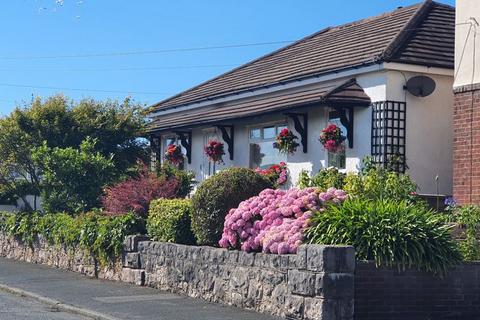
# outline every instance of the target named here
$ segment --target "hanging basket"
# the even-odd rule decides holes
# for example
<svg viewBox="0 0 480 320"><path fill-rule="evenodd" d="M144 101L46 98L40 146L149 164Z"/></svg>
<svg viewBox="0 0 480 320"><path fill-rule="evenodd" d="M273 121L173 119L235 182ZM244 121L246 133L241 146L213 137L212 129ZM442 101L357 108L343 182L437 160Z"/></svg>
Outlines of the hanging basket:
<svg viewBox="0 0 480 320"><path fill-rule="evenodd" d="M184 161L184 155L183 155L181 147L178 145L170 144L168 146L164 156L165 156L165 160L171 164L177 166L183 163Z"/></svg>
<svg viewBox="0 0 480 320"><path fill-rule="evenodd" d="M215 164L216 163L224 163L223 161L223 157L225 154L224 148L224 144L216 140L210 140L204 148L205 155L206 155L209 160Z"/></svg>
<svg viewBox="0 0 480 320"><path fill-rule="evenodd" d="M280 153L289 154L293 154L296 152L297 148L300 145L295 141L299 139L288 129L286 128L281 130L281 131L278 135L275 140L277 140L273 143L273 147L279 150Z"/></svg>
<svg viewBox="0 0 480 320"><path fill-rule="evenodd" d="M322 130L319 140L327 151L331 153L337 153L343 151L344 147L343 143L347 137L343 136L341 128L340 128L334 124L330 124Z"/></svg>

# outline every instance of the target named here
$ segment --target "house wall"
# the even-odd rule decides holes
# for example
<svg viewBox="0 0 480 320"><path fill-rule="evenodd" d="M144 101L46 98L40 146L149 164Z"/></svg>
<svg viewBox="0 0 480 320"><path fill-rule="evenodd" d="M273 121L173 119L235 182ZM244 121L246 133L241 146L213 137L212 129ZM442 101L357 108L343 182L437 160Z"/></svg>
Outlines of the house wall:
<svg viewBox="0 0 480 320"><path fill-rule="evenodd" d="M456 77L454 86L457 87L474 84L480 82L480 26L475 26L473 20L470 19L473 18L480 24L480 5L478 0L456 0L456 32L455 55ZM475 35L475 30L477 34Z"/></svg>
<svg viewBox="0 0 480 320"><path fill-rule="evenodd" d="M308 153L304 154L301 145L295 154L288 155L287 159L290 175L290 185L296 185L301 170L314 174L323 168L328 167L327 160L327 153L321 145L318 139L321 131L328 123L328 108L321 105L315 105L299 109L295 112L308 113ZM231 166L249 167L249 127L252 126L278 122L287 121L289 128L299 136L294 129L293 120L287 119L282 112L270 115L260 116L253 119L235 121L234 146L234 160L230 161L228 151L224 158L225 164L216 165L218 170ZM346 171L357 171L363 157L370 154L371 134L371 108L355 108L354 121L354 149L347 148ZM192 134L192 164L186 164L186 169L195 171L197 180L202 181L207 168L203 148L205 144L204 133L210 130L216 132L218 140L222 140L220 130L206 126L193 129ZM386 94L386 74L382 72L372 72L355 77L357 81L374 102L385 100ZM350 79L346 77L338 80L340 84Z"/></svg>
<svg viewBox="0 0 480 320"><path fill-rule="evenodd" d="M454 197L460 204L471 203L480 204L480 85L480 27L475 24L471 17L480 23L480 6L477 0L457 0L456 19L456 42L455 51L456 79L454 85L455 100L454 105L454 153Z"/></svg>
<svg viewBox="0 0 480 320"><path fill-rule="evenodd" d="M358 83L370 97L373 102L390 100L407 102L406 156L411 176L418 183L421 194L452 194L452 112L453 96L451 89L453 82L452 70L422 68L412 66L400 65L404 70L391 70L400 66L391 64L386 68L360 74L355 77ZM296 112L308 113L308 153L304 154L301 145L296 153L287 157L291 185L296 185L301 170L314 174L323 168L328 167L327 154L318 140L320 132L328 123L328 109L321 104L297 109ZM357 107L354 114L354 145L352 149L347 148L346 172L354 172L358 170L363 157L371 154L371 142L372 108ZM249 167L249 126L267 124L273 122L287 120L283 112L244 120L237 120L233 123L225 124L235 124L234 161L230 161L228 152L224 158L225 164L217 165L217 171L230 166ZM204 159L203 147L205 143L204 134L205 130L216 130L217 138L221 140L221 133L212 126L193 129L192 163L185 167L196 172L198 181L204 180L207 163ZM428 74L435 80L437 87L432 95L422 98L414 97L403 89L406 79L420 74ZM338 78L339 84L348 81L350 77ZM292 119L288 120L289 128L295 131ZM438 190L435 182L438 174ZM324 82L314 85L323 86Z"/></svg>
<svg viewBox="0 0 480 320"><path fill-rule="evenodd" d="M437 194L436 178L438 175L438 193L446 195L452 195L453 175L452 155L453 139L452 129L453 115L453 94L451 90L453 83L453 75L428 74L436 83L436 89L431 95L422 98L414 96L403 89L407 80L414 76L423 75L419 72L390 70L387 75L387 100L406 101L407 114L406 119L406 157L409 173L419 186L419 193L426 194Z"/></svg>

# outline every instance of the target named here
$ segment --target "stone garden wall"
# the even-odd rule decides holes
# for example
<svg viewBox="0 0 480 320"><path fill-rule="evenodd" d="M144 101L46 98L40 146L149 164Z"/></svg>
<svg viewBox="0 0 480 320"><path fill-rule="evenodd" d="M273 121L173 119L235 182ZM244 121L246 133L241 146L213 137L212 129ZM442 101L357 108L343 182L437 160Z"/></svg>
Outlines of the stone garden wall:
<svg viewBox="0 0 480 320"><path fill-rule="evenodd" d="M297 255L270 255L258 253L252 254L209 247L198 247L147 241L145 237L131 236L125 240L122 262L113 263L108 267L103 267L86 253L79 250L75 252L48 245L43 239L38 239L31 247L0 233L0 256L19 260L48 265L100 278L127 282L148 286L213 302L217 302L292 319L339 320L353 320L354 306L354 278L355 260L353 247L343 246L302 246Z"/></svg>

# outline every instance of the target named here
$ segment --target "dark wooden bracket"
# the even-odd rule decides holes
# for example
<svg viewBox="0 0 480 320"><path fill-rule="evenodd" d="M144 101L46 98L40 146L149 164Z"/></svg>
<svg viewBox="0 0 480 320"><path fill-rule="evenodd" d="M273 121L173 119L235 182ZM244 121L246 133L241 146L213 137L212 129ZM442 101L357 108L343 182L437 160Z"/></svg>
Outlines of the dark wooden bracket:
<svg viewBox="0 0 480 320"><path fill-rule="evenodd" d="M285 113L285 115L289 117L293 120L295 129L300 135L301 139L301 143L303 147L303 152L306 153L308 152L308 113ZM300 121L300 117L301 117L303 121Z"/></svg>
<svg viewBox="0 0 480 320"><path fill-rule="evenodd" d="M229 158L233 161L234 157L234 126L232 125L218 125L217 128L221 131L222 135L222 138L227 144L229 154Z"/></svg>
<svg viewBox="0 0 480 320"><path fill-rule="evenodd" d="M151 159L151 169L153 170L154 168L160 160L161 159L160 150L160 137L154 135L150 135L150 139Z"/></svg>
<svg viewBox="0 0 480 320"><path fill-rule="evenodd" d="M350 149L352 149L354 145L354 109L350 108L334 107L340 118L340 121L345 128L346 128L347 132L348 145ZM348 117L347 114L347 110L348 112Z"/></svg>
<svg viewBox="0 0 480 320"><path fill-rule="evenodd" d="M175 133L178 137L182 146L186 149L186 155L188 163L191 164L192 159L191 155L192 149L192 132L190 131L188 132L175 132Z"/></svg>

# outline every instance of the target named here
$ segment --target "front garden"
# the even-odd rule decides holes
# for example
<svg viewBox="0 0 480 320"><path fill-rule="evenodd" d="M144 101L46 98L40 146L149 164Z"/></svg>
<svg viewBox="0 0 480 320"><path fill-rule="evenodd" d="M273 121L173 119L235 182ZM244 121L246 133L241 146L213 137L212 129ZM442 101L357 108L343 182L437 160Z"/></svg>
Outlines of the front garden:
<svg viewBox="0 0 480 320"><path fill-rule="evenodd" d="M23 199L30 193L41 199L43 212L28 204L18 213L0 213L0 232L32 245L39 235L51 244L86 252L103 264L109 264L121 255L123 239L129 234L146 234L152 240L202 246L211 246L248 252L261 252L274 255L294 254L301 244L339 244L354 245L358 260L372 260L377 265L400 269L413 268L442 275L452 266L461 262L480 259L480 252L477 237L480 220L480 209L473 206L457 207L450 198L446 212L437 212L429 208L416 193L417 187L407 174L399 174L365 160L359 173L344 174L333 168L324 169L312 176L302 171L298 186L285 189L288 170L284 163L265 169L229 168L215 174L195 187L194 173L180 170L183 159L181 149L171 145L164 156L166 161L152 170L148 162L148 147L140 138L145 124L139 107L128 101L122 103L85 101L75 105L61 96L42 101L38 100L0 120L0 151L4 160L0 166L0 198ZM205 148L206 155L215 163L222 161L223 145L219 142L209 142ZM290 148L284 147L282 152L290 152Z"/></svg>

